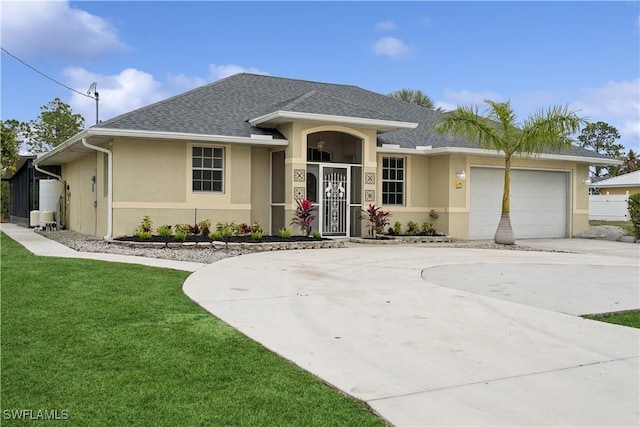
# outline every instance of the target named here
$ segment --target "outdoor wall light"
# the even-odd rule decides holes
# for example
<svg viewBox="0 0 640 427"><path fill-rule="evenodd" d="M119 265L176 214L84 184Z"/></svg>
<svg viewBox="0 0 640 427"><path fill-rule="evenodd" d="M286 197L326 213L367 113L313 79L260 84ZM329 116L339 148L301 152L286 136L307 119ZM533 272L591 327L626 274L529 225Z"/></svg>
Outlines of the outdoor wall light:
<svg viewBox="0 0 640 427"><path fill-rule="evenodd" d="M465 180L466 178L466 174L464 170L456 173L457 178L461 180Z"/></svg>
<svg viewBox="0 0 640 427"><path fill-rule="evenodd" d="M591 180L588 178L584 178L583 180L582 178L582 183L586 185L590 185L591 184Z"/></svg>

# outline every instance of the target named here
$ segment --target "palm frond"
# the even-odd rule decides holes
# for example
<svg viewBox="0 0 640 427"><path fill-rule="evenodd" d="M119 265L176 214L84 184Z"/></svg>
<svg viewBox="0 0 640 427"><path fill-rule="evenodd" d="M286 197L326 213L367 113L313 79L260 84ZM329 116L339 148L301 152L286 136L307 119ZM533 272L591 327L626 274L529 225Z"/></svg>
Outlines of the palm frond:
<svg viewBox="0 0 640 427"><path fill-rule="evenodd" d="M522 133L518 146L518 152L527 154L538 153L545 148L555 151L559 151L569 148L573 142L572 135L578 132L581 126L586 123L585 119L579 117L576 112L570 110L568 106L552 106L546 111L540 110L528 117L523 124Z"/></svg>
<svg viewBox="0 0 640 427"><path fill-rule="evenodd" d="M500 135L497 132L496 126L488 119L479 115L477 106L460 106L456 109L446 113L443 119L433 126L433 130L440 135L448 134L464 138L472 142L477 142L482 147L490 149L500 150L504 149Z"/></svg>

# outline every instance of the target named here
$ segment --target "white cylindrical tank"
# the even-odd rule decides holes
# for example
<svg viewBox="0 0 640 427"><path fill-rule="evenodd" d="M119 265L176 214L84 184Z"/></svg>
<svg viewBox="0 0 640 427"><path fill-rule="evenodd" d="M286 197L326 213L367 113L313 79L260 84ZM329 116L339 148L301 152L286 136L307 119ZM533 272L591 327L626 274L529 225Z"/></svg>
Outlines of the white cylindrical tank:
<svg viewBox="0 0 640 427"><path fill-rule="evenodd" d="M33 210L31 211L30 212L30 227L36 227L39 225L40 211L38 210Z"/></svg>
<svg viewBox="0 0 640 427"><path fill-rule="evenodd" d="M57 210L59 199L63 192L64 186L63 182L55 179L40 179L39 198L39 207L41 212L46 211L56 212Z"/></svg>
<svg viewBox="0 0 640 427"><path fill-rule="evenodd" d="M52 211L41 211L41 217L40 215L41 221L39 222L44 223L50 223L54 221L54 212Z"/></svg>

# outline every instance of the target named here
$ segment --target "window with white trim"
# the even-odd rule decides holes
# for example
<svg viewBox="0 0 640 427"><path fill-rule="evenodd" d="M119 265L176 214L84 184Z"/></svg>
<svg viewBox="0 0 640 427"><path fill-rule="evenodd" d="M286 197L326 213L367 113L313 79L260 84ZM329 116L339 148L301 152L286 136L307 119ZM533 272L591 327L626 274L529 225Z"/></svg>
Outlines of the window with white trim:
<svg viewBox="0 0 640 427"><path fill-rule="evenodd" d="M382 162L382 205L404 205L404 187L405 161L404 157L383 157Z"/></svg>
<svg viewBox="0 0 640 427"><path fill-rule="evenodd" d="M192 190L195 192L224 192L224 148L220 147L200 147L194 146L192 149Z"/></svg>

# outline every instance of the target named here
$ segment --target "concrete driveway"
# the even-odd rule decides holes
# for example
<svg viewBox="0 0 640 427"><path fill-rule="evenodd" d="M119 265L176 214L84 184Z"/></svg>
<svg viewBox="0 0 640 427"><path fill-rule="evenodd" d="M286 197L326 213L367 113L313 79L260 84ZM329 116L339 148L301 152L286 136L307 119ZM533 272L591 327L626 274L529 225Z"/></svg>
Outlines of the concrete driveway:
<svg viewBox="0 0 640 427"><path fill-rule="evenodd" d="M640 308L639 245L585 240L559 240L546 243L581 253L562 253L440 248L425 246L358 246L341 249L261 253L226 259L196 271L184 284L184 292L201 306L250 337L341 390L364 401L394 425L638 425L640 421L640 330L583 319L575 314Z"/></svg>

